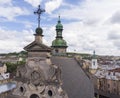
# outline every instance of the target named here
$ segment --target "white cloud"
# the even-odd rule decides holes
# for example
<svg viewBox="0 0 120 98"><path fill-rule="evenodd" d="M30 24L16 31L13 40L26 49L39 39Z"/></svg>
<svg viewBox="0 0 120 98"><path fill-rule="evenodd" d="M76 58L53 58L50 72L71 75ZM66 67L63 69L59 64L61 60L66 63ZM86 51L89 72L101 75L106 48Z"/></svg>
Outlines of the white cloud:
<svg viewBox="0 0 120 98"><path fill-rule="evenodd" d="M33 41L33 31L31 30L24 30L20 32L16 31L5 30L0 28L1 33L0 40L0 53L15 52L16 51L17 52L23 50L23 46L24 47L28 44Z"/></svg>
<svg viewBox="0 0 120 98"><path fill-rule="evenodd" d="M0 0L0 17L3 18L7 19L11 21L15 19L16 16L24 15L28 15L29 13L29 11L27 9L23 8L13 5L12 0Z"/></svg>
<svg viewBox="0 0 120 98"><path fill-rule="evenodd" d="M39 4L40 6L40 4L42 0L23 0L26 2L30 4L34 7L37 7Z"/></svg>
<svg viewBox="0 0 120 98"><path fill-rule="evenodd" d="M85 0L84 2L80 3L78 3L78 5L71 6L67 5L67 8L61 9L58 11L60 12L62 17L61 18L69 20L77 20L77 23L76 21L72 21L74 22L64 24L64 33L63 31L64 38L68 43L69 47L68 49L69 51L73 51L75 50L78 52L83 52L92 53L93 50L96 50L98 54L116 55L120 55L119 47L120 47L118 44L120 41L118 40L113 41L110 39L108 39L109 33L112 31L117 30L114 33L120 32L119 26L120 28L120 24L115 25L109 22L112 20L110 20L111 18L115 13L120 11L120 0L99 0L101 1L95 0ZM52 16L56 16L58 15L54 15ZM116 37L117 33L116 35L113 36ZM57 12L56 14L58 14Z"/></svg>
<svg viewBox="0 0 120 98"><path fill-rule="evenodd" d="M63 0L51 0L45 3L45 9L47 13L51 14L52 12L53 11L60 7L60 5L61 5Z"/></svg>
<svg viewBox="0 0 120 98"><path fill-rule="evenodd" d="M12 0L0 0L0 5L7 4L11 4Z"/></svg>
<svg viewBox="0 0 120 98"><path fill-rule="evenodd" d="M7 7L0 6L0 17L3 17L9 20L15 20L13 19L17 16L24 15L28 15L29 13L29 11L23 8L11 6L7 6Z"/></svg>
<svg viewBox="0 0 120 98"><path fill-rule="evenodd" d="M120 33L119 35L120 29L120 22L118 21L120 17L120 0L84 0L81 4L81 2L76 5L70 4L65 3L63 0L52 0L48 1L46 0L45 7L46 11L51 15L51 18L56 17L57 17L60 12L61 16L61 20L64 27L63 34L64 39L66 40L69 46L67 51L72 51L76 50L76 52L81 52L92 53L93 50L96 50L96 53L99 54L116 55L120 55L120 50L119 52L120 47L119 42L120 44ZM30 42L34 40L33 33L33 31L29 30L23 30L22 33L21 32L13 31L9 31L1 29L2 33L0 37L0 43L2 43L0 46L0 50L3 49L3 51L14 51L22 49L25 45L29 44ZM5 8L5 10L1 9L0 12L1 16L5 17L10 20L11 19L12 19L18 15L20 15L24 14L22 9L18 7L17 6L18 10L14 12L14 7L10 5L12 7ZM55 39L55 34L56 34L54 26L53 26L48 27L44 28L44 35L45 35L44 39L43 39L45 43L49 44L49 46L51 46L51 42ZM38 0L34 1L30 0L26 0L24 1L29 2L32 6L38 6L37 1L41 2ZM77 20L71 22L65 23L67 22L62 21L62 19L69 21L70 20ZM30 28L32 26L27 23L26 28ZM18 38L18 34L22 34L23 38ZM57 9L58 11L57 10L55 14L51 13ZM32 1L33 2L35 3L33 5ZM59 6L62 4L62 7ZM14 48L9 48L9 47L13 47ZM7 36L10 35L11 33L11 36ZM7 43L10 42L10 44ZM11 0L6 0L9 1Z"/></svg>

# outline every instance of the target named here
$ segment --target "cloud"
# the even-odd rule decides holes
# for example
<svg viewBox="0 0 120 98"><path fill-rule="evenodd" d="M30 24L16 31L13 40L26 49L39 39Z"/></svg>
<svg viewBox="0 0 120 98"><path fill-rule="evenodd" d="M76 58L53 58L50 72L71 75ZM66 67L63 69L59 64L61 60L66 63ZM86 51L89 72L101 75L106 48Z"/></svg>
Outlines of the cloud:
<svg viewBox="0 0 120 98"><path fill-rule="evenodd" d="M40 6L40 4L42 0L23 0L28 3L34 7L37 7L39 4Z"/></svg>
<svg viewBox="0 0 120 98"><path fill-rule="evenodd" d="M28 15L29 13L29 12L26 8L22 8L17 6L15 6L12 4L12 0L0 0L0 18L3 18L4 20L4 18L10 21L14 20L15 18L16 17L22 15Z"/></svg>
<svg viewBox="0 0 120 98"><path fill-rule="evenodd" d="M115 34L112 32L112 34L110 34L110 31L114 31L120 32L119 26L120 26L119 24L117 25L110 23L111 19L110 21L111 16L115 16L113 15L120 10L119 5L120 5L120 1L119 0L115 0L117 1L115 3L114 0L99 0L101 1L93 0L85 0L83 3L79 2L78 5L69 5L61 7L54 15L51 15L51 17L57 16L58 12L62 13L61 14L61 20L64 19L69 21L72 20L77 19L77 21L72 21L68 23L64 23L64 20L63 22L64 30L63 32L64 38L68 43L69 46L68 51L72 51L76 50L78 52L85 52L89 53L93 51L94 50L96 50L98 54L100 54L107 55L105 54L112 55L116 55L120 54L120 52L115 44L117 42L119 42L119 40L113 41L110 39L114 39L119 38L119 33ZM109 39L108 37L109 35Z"/></svg>
<svg viewBox="0 0 120 98"><path fill-rule="evenodd" d="M6 18L7 19L11 21L14 20L15 17L22 15L28 15L29 13L29 11L23 8L11 6L4 7L0 6L0 17Z"/></svg>
<svg viewBox="0 0 120 98"><path fill-rule="evenodd" d="M108 39L111 40L116 40L120 39L120 33L117 31L110 31L110 33L108 35Z"/></svg>
<svg viewBox="0 0 120 98"><path fill-rule="evenodd" d="M64 27L63 33L63 37L65 41L66 40L69 47L68 46L68 51L72 51L76 50L76 52L79 52L92 53L95 49L97 54L110 55L120 55L120 50L119 52L120 47L119 42L120 44L120 33L119 35L120 29L120 4L120 0L83 0L83 2L79 2L82 0L77 0L77 5L67 3L66 0L45 0L45 8L51 19L52 20L46 22L43 27L44 31L44 35L43 41L50 46L52 42L55 38L56 33L55 28L56 24L52 25L51 24L55 23L55 21L59 13L61 14L61 21ZM24 46L28 44L32 41L34 40L34 36L31 34L35 33L31 30L28 30L34 25L27 22L25 28L21 31L14 31L9 30L1 29L2 33L0 37L0 43L2 43L0 46L3 51L14 51L21 50ZM10 20L11 20L20 15L25 15L23 14L30 13L26 9L11 5L11 4L6 8L2 5L6 4L8 4L3 2L0 7L4 8L0 10L2 14L0 16L4 17ZM23 0L31 4L34 7L39 5L37 3L39 0L34 1L30 0ZM14 11L17 7L18 11ZM36 4L31 3L33 2L36 3ZM11 45L8 44L9 41ZM9 0L6 0L10 3ZM9 48L9 47L13 47L14 48ZM26 12L26 13L23 12L27 11Z"/></svg>
<svg viewBox="0 0 120 98"><path fill-rule="evenodd" d="M111 23L116 24L116 23L120 24L120 11L118 11L114 14L113 14L111 18L110 17Z"/></svg>
<svg viewBox="0 0 120 98"><path fill-rule="evenodd" d="M51 0L45 3L45 8L46 12L50 14L55 10L61 6L59 5L61 5L63 0Z"/></svg>
<svg viewBox="0 0 120 98"><path fill-rule="evenodd" d="M116 51L119 51L120 47L120 35L119 30L113 30L115 31L110 31L108 35L108 40L112 42L113 43L113 47L117 49Z"/></svg>
<svg viewBox="0 0 120 98"><path fill-rule="evenodd" d="M9 4L11 4L12 0L0 0L0 5Z"/></svg>
<svg viewBox="0 0 120 98"><path fill-rule="evenodd" d="M2 33L0 37L0 53L2 53L15 52L16 51L17 52L23 50L23 46L24 47L33 40L33 34L32 36L33 32L32 30L23 30L20 32L13 30L8 30L0 28L1 33Z"/></svg>

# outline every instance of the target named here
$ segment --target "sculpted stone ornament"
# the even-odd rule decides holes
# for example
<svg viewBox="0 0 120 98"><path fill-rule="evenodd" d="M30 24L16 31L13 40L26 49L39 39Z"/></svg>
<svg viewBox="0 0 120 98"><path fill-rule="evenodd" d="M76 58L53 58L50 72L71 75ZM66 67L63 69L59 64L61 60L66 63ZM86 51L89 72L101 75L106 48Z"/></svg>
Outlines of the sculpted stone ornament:
<svg viewBox="0 0 120 98"><path fill-rule="evenodd" d="M33 71L31 74L31 83L35 85L35 86L42 85L43 85L43 83L44 79L42 74L40 73L42 72Z"/></svg>
<svg viewBox="0 0 120 98"><path fill-rule="evenodd" d="M24 80L28 80L25 82L18 82L18 87L14 90L13 94L15 95L24 96L27 98L31 98L33 97L38 98L33 94L35 94L41 98L41 97L44 98L68 98L67 95L61 87L62 83L61 78L61 71L60 67L56 66L58 65L51 64L50 59L51 58L44 58L41 60L36 60L36 58L27 58L30 60L26 60L29 62L26 63L25 67L20 68L19 73L20 71L21 76L17 77ZM35 68L31 68L31 67L32 66L26 64L29 64L30 64L31 60L35 62L31 64L37 64L33 67ZM26 73L29 73L27 74L22 74L22 69L23 69L26 68ZM42 57L38 58L41 59L41 58ZM37 68L37 70L34 69ZM49 64L48 62L49 60Z"/></svg>

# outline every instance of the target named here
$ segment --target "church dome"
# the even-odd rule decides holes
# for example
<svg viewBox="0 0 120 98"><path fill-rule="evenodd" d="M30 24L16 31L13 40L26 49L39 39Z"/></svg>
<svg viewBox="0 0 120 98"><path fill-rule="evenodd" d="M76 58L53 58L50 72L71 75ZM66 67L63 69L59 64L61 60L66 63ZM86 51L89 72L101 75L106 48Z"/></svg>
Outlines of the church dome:
<svg viewBox="0 0 120 98"><path fill-rule="evenodd" d="M42 35L43 31L42 28L38 27L39 28L36 28L35 32L37 33L35 34Z"/></svg>
<svg viewBox="0 0 120 98"><path fill-rule="evenodd" d="M63 24L62 26L61 22L58 22L57 26L56 24L56 29L63 29Z"/></svg>
<svg viewBox="0 0 120 98"><path fill-rule="evenodd" d="M67 47L67 44L65 40L61 39L56 39L52 42L52 46L55 47Z"/></svg>

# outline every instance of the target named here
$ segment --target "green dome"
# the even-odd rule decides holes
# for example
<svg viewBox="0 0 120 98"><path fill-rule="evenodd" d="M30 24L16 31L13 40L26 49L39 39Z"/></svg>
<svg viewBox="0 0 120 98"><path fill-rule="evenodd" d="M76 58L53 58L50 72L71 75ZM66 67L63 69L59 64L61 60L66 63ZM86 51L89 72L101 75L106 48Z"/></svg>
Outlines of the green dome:
<svg viewBox="0 0 120 98"><path fill-rule="evenodd" d="M36 33L37 34L42 35L43 31L42 28L38 27L38 29L37 27L35 31Z"/></svg>
<svg viewBox="0 0 120 98"><path fill-rule="evenodd" d="M61 22L58 22L57 26L56 24L56 29L63 29L63 24L62 26Z"/></svg>
<svg viewBox="0 0 120 98"><path fill-rule="evenodd" d="M58 47L57 46L59 47L64 46L62 47L67 47L67 44L65 40L61 39L55 39L52 43L53 48L54 46Z"/></svg>
<svg viewBox="0 0 120 98"><path fill-rule="evenodd" d="M60 15L59 18L58 22L56 26L56 30L61 29L63 29L63 25L61 24Z"/></svg>

